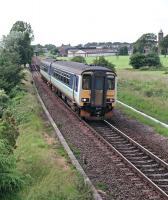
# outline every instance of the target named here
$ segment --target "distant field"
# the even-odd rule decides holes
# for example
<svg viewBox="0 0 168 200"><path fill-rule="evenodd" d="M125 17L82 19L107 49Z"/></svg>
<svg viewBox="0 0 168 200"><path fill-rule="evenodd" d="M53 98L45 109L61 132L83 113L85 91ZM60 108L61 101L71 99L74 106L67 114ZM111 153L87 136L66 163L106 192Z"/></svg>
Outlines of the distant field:
<svg viewBox="0 0 168 200"><path fill-rule="evenodd" d="M154 71L144 71L122 70L118 70L118 99L124 102L129 105L134 107L146 113L147 114L152 116L166 123L168 123L168 74L164 74L164 72Z"/></svg>
<svg viewBox="0 0 168 200"><path fill-rule="evenodd" d="M129 64L129 56L106 56L106 59L111 62L116 66L116 69L123 69L132 68ZM160 56L161 62L164 65L162 66L168 67L168 57L165 58L164 56ZM91 64L96 57L87 57L85 58L88 64ZM59 59L66 60L70 60L70 58L66 57L58 57Z"/></svg>
<svg viewBox="0 0 168 200"><path fill-rule="evenodd" d="M121 69L130 68L132 67L129 65L129 56L107 56L106 58L107 60L115 65L117 69ZM86 60L88 64L92 63L93 61L96 57L87 57Z"/></svg>

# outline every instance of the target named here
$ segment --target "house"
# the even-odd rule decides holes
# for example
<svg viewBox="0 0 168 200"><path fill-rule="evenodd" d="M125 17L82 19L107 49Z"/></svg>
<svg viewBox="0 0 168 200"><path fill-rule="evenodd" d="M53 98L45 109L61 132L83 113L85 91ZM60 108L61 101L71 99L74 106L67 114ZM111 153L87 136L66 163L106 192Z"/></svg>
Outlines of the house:
<svg viewBox="0 0 168 200"><path fill-rule="evenodd" d="M106 56L115 55L119 52L116 50L110 49L96 48L94 49L72 49L68 50L68 57L83 56L81 57L97 56Z"/></svg>
<svg viewBox="0 0 168 200"><path fill-rule="evenodd" d="M70 44L66 45L63 44L58 48L59 56L63 56L63 57L68 55L68 51L69 49L73 49L73 48Z"/></svg>

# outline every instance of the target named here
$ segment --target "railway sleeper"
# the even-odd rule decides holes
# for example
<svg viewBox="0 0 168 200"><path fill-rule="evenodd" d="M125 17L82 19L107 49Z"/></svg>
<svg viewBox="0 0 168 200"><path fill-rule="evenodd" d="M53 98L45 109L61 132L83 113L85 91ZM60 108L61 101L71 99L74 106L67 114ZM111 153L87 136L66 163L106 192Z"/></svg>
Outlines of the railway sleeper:
<svg viewBox="0 0 168 200"><path fill-rule="evenodd" d="M120 151L125 151L130 150L134 151L132 150L137 150L135 147L131 145L132 146L128 147L121 145L119 147L119 144L116 148Z"/></svg>
<svg viewBox="0 0 168 200"><path fill-rule="evenodd" d="M152 164L147 164L141 165L143 164L137 164L136 166L140 168L140 169L144 168L148 168L158 167L160 165L158 163L154 163ZM157 168L155 168L155 169L156 169Z"/></svg>
<svg viewBox="0 0 168 200"><path fill-rule="evenodd" d="M131 162L135 164L138 163L146 164L151 163L154 161L152 160L141 160L129 159Z"/></svg>
<svg viewBox="0 0 168 200"><path fill-rule="evenodd" d="M153 179L153 183L154 182L160 185L165 185L165 183L168 187L168 179Z"/></svg>
<svg viewBox="0 0 168 200"><path fill-rule="evenodd" d="M123 154L125 154L136 153L140 151L137 149L132 149L130 150L126 149L122 149L124 150Z"/></svg>
<svg viewBox="0 0 168 200"><path fill-rule="evenodd" d="M111 140L110 141L112 145L127 145L128 144L127 141L122 141L118 140L120 141L116 140L118 141L114 140L115 141Z"/></svg>
<svg viewBox="0 0 168 200"><path fill-rule="evenodd" d="M146 160L150 157L146 156L141 156L141 157L136 155L132 156L128 155L125 157L131 160L136 160L134 161L139 160Z"/></svg>
<svg viewBox="0 0 168 200"><path fill-rule="evenodd" d="M156 169L153 168L149 168L143 169L142 170L145 174L147 173L151 174L150 173L154 174L153 173L157 174L158 173L164 173L165 172L165 168L161 167L157 168L158 169L154 168Z"/></svg>
<svg viewBox="0 0 168 200"><path fill-rule="evenodd" d="M144 153L140 152L134 152L136 153L129 152L125 152L123 153L125 157L126 156L135 157L140 156L144 156Z"/></svg>
<svg viewBox="0 0 168 200"><path fill-rule="evenodd" d="M168 178L168 173L153 173L148 176L150 177L161 177L159 178L163 177Z"/></svg>

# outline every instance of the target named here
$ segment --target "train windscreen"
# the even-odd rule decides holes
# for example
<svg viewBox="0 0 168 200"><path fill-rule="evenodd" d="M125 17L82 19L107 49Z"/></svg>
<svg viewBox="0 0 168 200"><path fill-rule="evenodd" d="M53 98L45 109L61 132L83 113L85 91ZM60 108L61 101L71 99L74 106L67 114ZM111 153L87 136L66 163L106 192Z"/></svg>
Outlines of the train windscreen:
<svg viewBox="0 0 168 200"><path fill-rule="evenodd" d="M91 90L91 75L87 74L85 74L83 75L82 84L82 88L85 90Z"/></svg>

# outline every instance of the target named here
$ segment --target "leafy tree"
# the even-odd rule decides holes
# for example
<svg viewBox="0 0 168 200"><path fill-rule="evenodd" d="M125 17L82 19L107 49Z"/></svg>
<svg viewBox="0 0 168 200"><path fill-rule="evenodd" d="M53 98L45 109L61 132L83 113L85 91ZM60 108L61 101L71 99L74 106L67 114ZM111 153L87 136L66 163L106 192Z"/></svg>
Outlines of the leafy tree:
<svg viewBox="0 0 168 200"><path fill-rule="evenodd" d="M145 55L140 53L135 53L137 54L133 54L130 58L130 65L134 66L133 67L133 68L138 69L144 66L145 64Z"/></svg>
<svg viewBox="0 0 168 200"><path fill-rule="evenodd" d="M137 53L135 54L133 54L130 58L130 64L134 67L132 68L138 69L145 66L154 67L160 67L161 65L159 56L155 53L150 53L146 55L145 54Z"/></svg>
<svg viewBox="0 0 168 200"><path fill-rule="evenodd" d="M161 47L164 54L166 57L168 46L168 35L166 35L162 40L160 43L160 47Z"/></svg>
<svg viewBox="0 0 168 200"><path fill-rule="evenodd" d="M93 59L93 64L97 66L101 66L110 68L114 73L115 71L115 65L110 62L103 57L105 56L101 56L99 57L94 60Z"/></svg>
<svg viewBox="0 0 168 200"><path fill-rule="evenodd" d="M128 50L127 46L123 46L125 47L121 47L119 50L119 55L128 55Z"/></svg>
<svg viewBox="0 0 168 200"><path fill-rule="evenodd" d="M0 119L2 117L3 111L7 106L7 102L9 98L7 94L6 94L4 90L0 90Z"/></svg>
<svg viewBox="0 0 168 200"><path fill-rule="evenodd" d="M0 121L0 139L2 139L6 141L11 147L15 148L16 142L17 137L18 139L19 133L19 132L14 118L10 112L9 111L5 111L3 116L3 120Z"/></svg>
<svg viewBox="0 0 168 200"><path fill-rule="evenodd" d="M146 48L149 51L154 51L157 43L157 36L155 34L151 33L147 33L145 34L144 34L135 42L133 46L134 52L135 53L139 52L140 53L145 53Z"/></svg>
<svg viewBox="0 0 168 200"><path fill-rule="evenodd" d="M71 61L75 62L84 63L86 64L86 61L84 57L82 56L76 56L72 58Z"/></svg>
<svg viewBox="0 0 168 200"><path fill-rule="evenodd" d="M5 52L7 51L5 49L0 55L0 88L4 89L7 93L11 93L10 92L16 85L20 83L23 77L22 68L17 62L19 62L18 54L16 53Z"/></svg>
<svg viewBox="0 0 168 200"><path fill-rule="evenodd" d="M34 38L33 32L30 24L27 23L22 21L17 21L12 27L10 31L10 35L13 34L18 33L22 35L22 36L19 37L19 41L17 43L18 47L17 48L17 52L19 53L20 57L20 64L22 64L26 65L26 63L31 63L31 59L33 55L33 50L31 46L31 42Z"/></svg>
<svg viewBox="0 0 168 200"><path fill-rule="evenodd" d="M0 178L0 199L5 199L5 196L12 192L14 192L21 188L22 187L24 183L24 179L21 176L16 170L16 162L14 157L12 153L11 152L11 148L4 140L0 139Z"/></svg>
<svg viewBox="0 0 168 200"><path fill-rule="evenodd" d="M151 66L156 67L156 66L159 67L161 66L160 57L159 58L158 54L154 53L150 53L146 55L145 58L145 66L153 67Z"/></svg>
<svg viewBox="0 0 168 200"><path fill-rule="evenodd" d="M52 44L47 44L43 47L47 48L47 49L51 54L56 55L58 52L58 50L56 46Z"/></svg>

